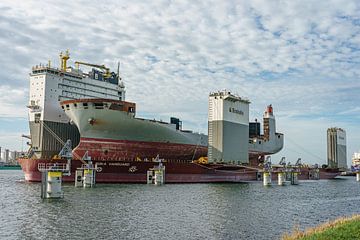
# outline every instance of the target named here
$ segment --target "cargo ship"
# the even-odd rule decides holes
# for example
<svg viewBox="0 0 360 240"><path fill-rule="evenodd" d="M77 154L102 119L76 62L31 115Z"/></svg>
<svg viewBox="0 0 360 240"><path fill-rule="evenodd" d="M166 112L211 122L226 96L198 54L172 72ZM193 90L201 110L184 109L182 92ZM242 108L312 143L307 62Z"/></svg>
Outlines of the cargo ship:
<svg viewBox="0 0 360 240"><path fill-rule="evenodd" d="M60 54L61 67L53 67L50 61L46 64L34 65L30 73L29 102L27 106L28 110L30 135L30 148L28 153L29 158L40 159L50 159L60 151L67 139L71 139L74 147L78 144L80 137L79 132L76 126L70 123L70 119L65 115L59 104L59 101L74 99L89 98L104 98L118 100L125 100L125 87L122 80L119 75L119 68L116 74L105 66L78 61L75 62L75 67L68 66L67 62L71 55L68 51ZM89 72L83 72L80 68L80 66L92 67Z"/></svg>
<svg viewBox="0 0 360 240"><path fill-rule="evenodd" d="M30 76L30 96L29 113L31 140L31 146L27 157L18 159L25 174L25 181L41 181L41 174L38 170L38 163L64 163L64 160L53 160L67 139L71 139L74 147L71 167L72 171L81 166L84 156L90 156L97 170L96 181L106 183L146 183L148 170L160 164L166 166L166 183L230 182L254 181L259 179L259 166L264 160L264 156L279 152L283 146L284 135L276 132L272 105L268 106L264 114L263 134L260 134L260 122L248 122L248 110L222 106L223 115L229 120L209 122L209 140L207 135L182 129L182 122L177 118L172 117L170 122L166 122L136 117L136 104L125 100L125 92L124 85L119 75L119 70L115 73L105 66L75 61L77 68L67 67L68 53L60 54L61 64L60 70L49 65L43 66L35 66ZM232 135L231 141L225 145L235 149L240 148L241 161L228 161L233 158L225 153L225 146L214 147L214 131L221 135L215 142L222 141L223 135L230 131L241 133L241 135ZM230 103L239 101L248 104L246 100L234 96L229 92L219 92L211 96L225 99ZM334 178L338 173L330 169L320 169L320 178ZM313 168L304 168L299 179L311 179ZM94 67L89 73L84 73L79 69L79 65ZM63 177L64 181L74 181L74 174ZM209 157L211 161L206 158L209 150ZM238 121L242 124L234 125Z"/></svg>

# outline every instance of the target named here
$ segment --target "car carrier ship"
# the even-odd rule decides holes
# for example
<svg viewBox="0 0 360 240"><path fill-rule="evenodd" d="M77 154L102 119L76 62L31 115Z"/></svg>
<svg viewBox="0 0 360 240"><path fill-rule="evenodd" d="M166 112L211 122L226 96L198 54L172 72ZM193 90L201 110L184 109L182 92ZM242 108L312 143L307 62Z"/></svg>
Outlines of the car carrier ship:
<svg viewBox="0 0 360 240"><path fill-rule="evenodd" d="M90 156L97 170L96 182L113 183L147 183L147 171L157 165L160 157L166 169L166 182L174 183L197 182L236 182L257 180L259 176L259 163L263 162L265 156L279 152L283 148L284 135L276 132L272 105L268 106L264 114L263 134L260 134L260 122L249 123L248 101L225 91L210 94L209 109L209 136L182 129L182 122L175 117L168 122L140 118L136 117L136 104L125 100L125 87L119 75L119 68L116 74L105 66L75 61L76 67L67 67L68 53L60 54L61 68L53 68L50 64L33 67L30 77L30 91L29 120L31 139L31 146L27 157L19 159L27 181L41 181L41 174L38 170L38 163L65 162L54 158L68 139L72 140L73 152L72 171L81 166L83 156ZM320 178L331 178L336 176L335 171L321 170ZM221 113L210 112L221 98ZM91 71L85 74L78 66L83 65L93 67ZM310 168L303 168L304 175L299 178L309 179ZM64 176L64 181L74 181L74 175L69 177ZM234 131L230 140L226 141L225 136ZM218 121L219 116L227 121ZM225 150L229 147L236 150Z"/></svg>

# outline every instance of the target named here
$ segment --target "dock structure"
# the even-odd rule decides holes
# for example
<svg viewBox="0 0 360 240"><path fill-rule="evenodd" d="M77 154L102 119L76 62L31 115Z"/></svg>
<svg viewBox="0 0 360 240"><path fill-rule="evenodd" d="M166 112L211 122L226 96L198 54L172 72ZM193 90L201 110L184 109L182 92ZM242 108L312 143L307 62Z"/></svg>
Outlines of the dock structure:
<svg viewBox="0 0 360 240"><path fill-rule="evenodd" d="M97 168L96 164L94 165L91 159L91 155L90 157L87 150L81 159L82 163L83 163L81 167L76 169L75 174L75 187L85 187L83 188L90 187L94 187L96 182L96 176Z"/></svg>
<svg viewBox="0 0 360 240"><path fill-rule="evenodd" d="M154 167L149 169L147 172L147 184L150 184L161 185L165 183L165 166L160 162L158 166L154 166Z"/></svg>
<svg viewBox="0 0 360 240"><path fill-rule="evenodd" d="M63 198L62 183L62 176L71 176L71 164L73 155L72 153L71 140L67 140L60 152L53 159L66 159L68 163L38 163L38 170L42 173L41 190L41 197L46 199L55 198ZM83 162L82 167L77 169L75 172L75 186L92 187L95 185L95 179L96 167L92 164L90 155L89 157L87 151L80 161Z"/></svg>
<svg viewBox="0 0 360 240"><path fill-rule="evenodd" d="M351 168L351 172L354 173L355 173L357 183L358 182L360 182L360 165L352 165Z"/></svg>
<svg viewBox="0 0 360 240"><path fill-rule="evenodd" d="M285 172L281 171L282 172L278 172L278 185L281 186L285 185Z"/></svg>
<svg viewBox="0 0 360 240"><path fill-rule="evenodd" d="M65 174L69 173L69 165L64 163L65 164L55 163L40 163L38 166L38 170L40 171L42 175L41 190L41 198L45 199L58 198L63 198L62 183L62 178L63 174Z"/></svg>
<svg viewBox="0 0 360 240"><path fill-rule="evenodd" d="M85 188L90 187L94 187L96 182L96 172L97 168L92 163L88 163L86 164L82 164L82 166L81 168L77 168L75 172L75 187L83 187Z"/></svg>
<svg viewBox="0 0 360 240"><path fill-rule="evenodd" d="M271 175L272 171L271 159L269 155L264 162L263 175L263 185L266 186L270 186L272 181Z"/></svg>
<svg viewBox="0 0 360 240"><path fill-rule="evenodd" d="M42 173L41 192L41 197L46 199L53 198L63 198L62 185L62 175L69 176L71 175L71 167L72 153L71 140L67 140L63 147L59 153L59 154L54 157L56 159L66 158L67 163L38 163L38 170Z"/></svg>
<svg viewBox="0 0 360 240"><path fill-rule="evenodd" d="M277 181L279 186L284 186L288 181L292 185L299 185L299 177L302 173L301 169L306 167L301 162L301 158L298 158L297 162L293 166L290 162L286 164L284 156L278 164L272 164L270 156L267 156L263 165L263 169L259 168L258 172L259 176L258 180L262 178L264 186L270 186L272 181L272 174L277 175ZM317 165L312 167L308 167L307 175L305 179L304 176L302 179L316 180L320 180L320 171Z"/></svg>

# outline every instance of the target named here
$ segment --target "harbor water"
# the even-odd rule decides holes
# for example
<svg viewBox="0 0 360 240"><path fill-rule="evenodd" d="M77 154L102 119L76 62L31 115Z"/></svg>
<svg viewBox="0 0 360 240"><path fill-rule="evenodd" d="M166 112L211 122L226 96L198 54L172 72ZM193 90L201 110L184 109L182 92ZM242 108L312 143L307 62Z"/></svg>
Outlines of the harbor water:
<svg viewBox="0 0 360 240"><path fill-rule="evenodd" d="M304 229L341 216L347 216L360 212L360 184L352 177L344 177L334 180L302 181L296 186L291 185L264 187L261 182L238 184L170 184L159 186L140 184L100 184L91 189L75 188L71 183L63 186L64 198L57 200L44 200L40 198L40 183L24 183L22 170L1 170L0 175L0 239L275 239L297 227Z"/></svg>

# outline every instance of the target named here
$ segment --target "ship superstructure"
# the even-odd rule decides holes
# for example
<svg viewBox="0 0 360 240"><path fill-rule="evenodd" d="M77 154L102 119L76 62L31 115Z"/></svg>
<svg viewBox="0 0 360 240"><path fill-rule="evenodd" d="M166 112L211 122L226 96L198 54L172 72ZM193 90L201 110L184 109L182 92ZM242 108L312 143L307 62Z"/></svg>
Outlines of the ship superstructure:
<svg viewBox="0 0 360 240"><path fill-rule="evenodd" d="M284 139L284 134L276 132L276 122L275 117L273 113L273 109L272 105L268 105L263 115L263 135L260 134L260 123L256 121L257 122L250 122L249 137L249 155L253 157L249 160L256 161L259 157L263 158L264 155L274 154L280 151L283 147Z"/></svg>
<svg viewBox="0 0 360 240"><path fill-rule="evenodd" d="M235 95L227 91L220 91L209 94L209 120L208 124L209 138L209 161L213 162L225 162L248 163L251 165L256 165L264 160L264 156L274 154L278 152L283 148L284 138L284 134L276 132L276 122L272 105L268 105L263 115L263 134L261 134L261 127L260 122L249 122L249 107L250 101ZM244 136L249 136L248 138Z"/></svg>
<svg viewBox="0 0 360 240"><path fill-rule="evenodd" d="M239 163L248 163L249 161L248 141L249 127L249 101L233 94L227 91L220 91L218 92L210 93L209 98L209 108L208 125L209 143L208 156L209 162Z"/></svg>
<svg viewBox="0 0 360 240"><path fill-rule="evenodd" d="M65 100L89 98L104 98L118 100L125 100L125 87L118 73L110 72L109 68L102 65L91 64L83 62L76 62L76 67L67 66L67 62L71 55L67 52L60 54L60 58L61 64L60 68L52 67L50 63L43 65L34 66L30 74L30 95L28 107L29 109L29 123L31 138L31 147L29 153L30 157L35 158L50 158L58 153L67 139L71 139L74 147L79 143L80 136L76 126L71 124L69 119L61 108L59 102ZM92 67L91 71L86 73L81 70L80 65Z"/></svg>

